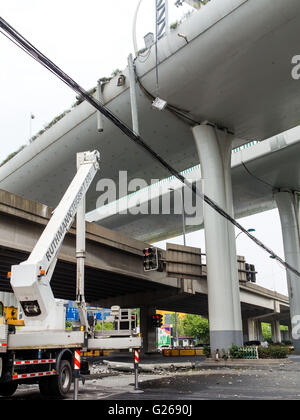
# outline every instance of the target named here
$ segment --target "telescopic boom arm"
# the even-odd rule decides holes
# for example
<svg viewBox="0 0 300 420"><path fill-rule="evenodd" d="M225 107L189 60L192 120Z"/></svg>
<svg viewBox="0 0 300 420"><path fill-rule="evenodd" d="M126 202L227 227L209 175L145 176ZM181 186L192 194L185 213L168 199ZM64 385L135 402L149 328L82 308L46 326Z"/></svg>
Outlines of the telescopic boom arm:
<svg viewBox="0 0 300 420"><path fill-rule="evenodd" d="M35 320L43 321L50 318L55 319L56 302L50 284L51 278L58 258L58 254L66 234L72 225L79 206L86 194L99 168L100 154L97 150L92 152L86 152L77 154L78 169L74 178L59 204L54 211L53 215L27 260L18 265L12 266L11 275L11 285L15 295L22 307L25 317Z"/></svg>

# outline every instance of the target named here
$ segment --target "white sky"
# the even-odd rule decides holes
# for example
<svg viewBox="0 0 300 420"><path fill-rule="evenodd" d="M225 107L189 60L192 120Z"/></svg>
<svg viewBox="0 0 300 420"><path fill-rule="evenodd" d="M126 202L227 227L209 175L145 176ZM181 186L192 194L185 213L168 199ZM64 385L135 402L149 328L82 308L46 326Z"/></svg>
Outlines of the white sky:
<svg viewBox="0 0 300 420"><path fill-rule="evenodd" d="M117 68L122 69L126 68L128 53L133 52L132 35L132 22L138 0L50 0L1 0L0 15L19 32L74 79L84 88L88 89L95 86L100 77L109 76ZM48 71L14 45L0 33L0 90L1 94L0 109L0 162L22 145L27 144L30 137L35 134L54 118L75 102L75 93ZM258 278L260 284L283 293L287 293L285 271L247 238L241 234L237 242L239 255L245 255L250 263L254 263L259 273ZM276 210L241 220L244 227L256 229L255 235L283 257L282 240L278 212ZM139 48L144 46L142 36L150 31L154 32L154 0L143 0L137 24ZM170 23L174 22L190 9L189 5L179 8L174 7L175 0L170 0ZM204 247L203 232L187 235L187 245ZM30 120L31 112L36 117Z"/></svg>

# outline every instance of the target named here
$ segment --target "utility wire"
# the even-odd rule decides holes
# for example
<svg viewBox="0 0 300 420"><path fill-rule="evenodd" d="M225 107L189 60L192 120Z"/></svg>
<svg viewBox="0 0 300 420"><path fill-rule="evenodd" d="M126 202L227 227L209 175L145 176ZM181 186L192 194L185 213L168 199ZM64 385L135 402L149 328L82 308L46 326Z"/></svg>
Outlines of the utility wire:
<svg viewBox="0 0 300 420"><path fill-rule="evenodd" d="M242 164L247 173L255 179L265 185L272 188L273 189L275 188L280 189L275 186L274 186L268 182L260 178L251 172L247 166L246 166L245 162L242 162Z"/></svg>
<svg viewBox="0 0 300 420"><path fill-rule="evenodd" d="M153 159L157 161L166 169L197 195L208 205L240 230L259 246L285 267L295 274L300 278L300 272L277 255L276 253L266 246L233 218L211 199L197 188L196 185L191 183L182 175L170 165L143 140L140 136L135 133L123 122L79 85L29 42L0 16L0 28L8 35L9 39L17 45L24 51L50 71L99 111L114 124L128 137L136 144L149 154Z"/></svg>
<svg viewBox="0 0 300 420"><path fill-rule="evenodd" d="M192 118L188 115L187 114L188 111L183 110L175 106L168 103L166 106L167 109L177 117L188 121L190 125L200 125L200 123ZM140 88L147 98L148 97L151 101L152 103L155 98L155 96L154 96L145 88L136 72L136 68L134 65L135 76L136 74L136 79Z"/></svg>

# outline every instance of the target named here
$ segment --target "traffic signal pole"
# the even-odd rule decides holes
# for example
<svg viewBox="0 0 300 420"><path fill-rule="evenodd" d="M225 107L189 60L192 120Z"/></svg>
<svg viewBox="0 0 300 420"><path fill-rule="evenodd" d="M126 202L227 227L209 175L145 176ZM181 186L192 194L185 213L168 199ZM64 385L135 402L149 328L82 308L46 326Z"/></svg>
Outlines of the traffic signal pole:
<svg viewBox="0 0 300 420"><path fill-rule="evenodd" d="M141 334L143 338L143 353L151 353L156 351L157 344L156 331L156 327L153 326L152 321L152 316L155 315L155 308L147 305L148 306L142 306L140 310L140 322Z"/></svg>

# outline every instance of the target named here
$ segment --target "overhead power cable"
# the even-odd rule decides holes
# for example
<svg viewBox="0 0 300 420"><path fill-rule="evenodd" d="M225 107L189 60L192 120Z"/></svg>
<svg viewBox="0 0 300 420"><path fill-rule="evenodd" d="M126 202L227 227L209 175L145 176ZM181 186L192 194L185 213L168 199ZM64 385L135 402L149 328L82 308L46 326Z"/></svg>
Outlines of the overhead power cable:
<svg viewBox="0 0 300 420"><path fill-rule="evenodd" d="M189 188L207 204L241 231L260 247L287 269L300 277L300 272L285 261L253 235L211 199L197 188L196 185L191 183L182 175L170 165L157 153L138 135L133 132L129 127L91 95L50 60L28 41L0 16L0 24L1 32L24 51L54 74L61 80L95 108L99 111L109 120L114 124L128 137L162 166Z"/></svg>
<svg viewBox="0 0 300 420"><path fill-rule="evenodd" d="M274 191L274 189L279 189L278 187L274 186L270 183L260 178L251 172L250 169L246 166L245 162L242 162L242 164L247 173L259 182L267 186L267 187L271 187Z"/></svg>
<svg viewBox="0 0 300 420"><path fill-rule="evenodd" d="M168 103L167 102L166 109L167 109L172 113L182 120L187 120L190 125L199 125L200 123L194 119L187 115L188 111L183 110L175 106ZM147 98L148 97L152 103L155 99L155 96L153 95L145 88L136 72L136 69L134 65L135 74L137 82L140 88Z"/></svg>

